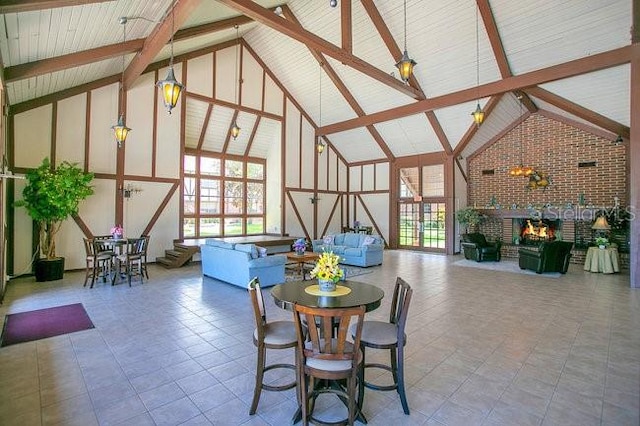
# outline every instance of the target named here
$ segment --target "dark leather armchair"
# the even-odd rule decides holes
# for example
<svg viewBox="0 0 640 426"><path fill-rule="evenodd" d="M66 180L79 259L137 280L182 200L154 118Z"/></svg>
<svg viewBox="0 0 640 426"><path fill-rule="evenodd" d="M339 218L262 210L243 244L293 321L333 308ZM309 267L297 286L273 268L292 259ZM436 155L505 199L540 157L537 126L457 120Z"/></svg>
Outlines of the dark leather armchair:
<svg viewBox="0 0 640 426"><path fill-rule="evenodd" d="M500 251L502 243L500 241L492 242L487 242L485 236L479 233L462 234L462 246L465 258L465 259L474 260L478 262L485 261L500 261L501 257L501 253Z"/></svg>
<svg viewBox="0 0 640 426"><path fill-rule="evenodd" d="M572 255L571 250L574 243L563 241L554 241L541 243L538 251L522 248L519 249L519 268L532 270L539 274L546 272L558 272L565 274L568 268L570 259Z"/></svg>

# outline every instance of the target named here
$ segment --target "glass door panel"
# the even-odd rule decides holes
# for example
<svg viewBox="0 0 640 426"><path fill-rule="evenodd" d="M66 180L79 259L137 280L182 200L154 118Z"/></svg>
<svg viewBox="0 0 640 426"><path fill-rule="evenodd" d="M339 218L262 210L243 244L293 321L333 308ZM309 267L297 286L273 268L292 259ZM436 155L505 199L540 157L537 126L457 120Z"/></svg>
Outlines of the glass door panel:
<svg viewBox="0 0 640 426"><path fill-rule="evenodd" d="M445 204L436 202L433 203L425 202L423 203L423 215L422 219L424 232L423 233L423 247L428 248L445 249Z"/></svg>
<svg viewBox="0 0 640 426"><path fill-rule="evenodd" d="M399 203L399 246L410 247L419 247L421 239L420 206L421 203L407 203Z"/></svg>

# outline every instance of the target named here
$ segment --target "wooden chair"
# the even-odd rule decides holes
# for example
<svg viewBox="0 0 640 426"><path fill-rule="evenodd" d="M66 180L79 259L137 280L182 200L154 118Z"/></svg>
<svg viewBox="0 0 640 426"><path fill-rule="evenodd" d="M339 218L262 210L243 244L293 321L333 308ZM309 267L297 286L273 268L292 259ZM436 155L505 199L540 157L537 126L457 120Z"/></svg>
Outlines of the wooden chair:
<svg viewBox="0 0 640 426"><path fill-rule="evenodd" d="M96 278L101 277L103 278L103 282L106 282L107 276L111 274L111 267L113 255L113 252L101 252L100 250L101 246L99 242L91 239L83 238L86 255L86 269L85 280L83 286L86 286L89 278L91 278L90 288L93 288Z"/></svg>
<svg viewBox="0 0 640 426"><path fill-rule="evenodd" d="M150 236L148 235L144 235L144 234L140 237L145 239L143 252L142 257L142 269L144 273L145 278L149 279L148 273L147 262L147 254L150 241Z"/></svg>
<svg viewBox="0 0 640 426"><path fill-rule="evenodd" d="M143 260L143 255L145 242L145 238L134 238L127 240L124 253L117 256L118 264L118 272L126 274L129 286L131 286L131 280L132 276L139 275L142 284L144 280L144 273L142 264Z"/></svg>
<svg viewBox="0 0 640 426"><path fill-rule="evenodd" d="M115 256L114 246L104 240L112 240L112 235L100 235L95 237L94 235L93 240L96 246L97 252L99 254L110 254L111 256Z"/></svg>
<svg viewBox="0 0 640 426"><path fill-rule="evenodd" d="M375 321L364 321L360 343L363 355L363 367L360 379L358 402L362 405L364 397L364 387L375 390L386 391L397 390L405 414L410 414L406 396L404 381L404 347L406 343L406 335L404 331L410 302L412 295L412 289L402 278L397 277L391 308L389 322ZM378 368L391 372L393 379L393 385L380 385L365 381L364 374L367 368ZM390 364L370 363L365 363L366 348L379 349L386 349L390 351ZM351 332L354 338L357 330L352 326Z"/></svg>
<svg viewBox="0 0 640 426"><path fill-rule="evenodd" d="M262 390L275 391L283 391L294 388L297 384L299 376L296 373L296 380L292 382L281 385L270 385L264 383L264 373L273 369L284 368L293 370L297 372L296 366L292 364L286 364L282 363L266 365L266 349L281 349L296 348L297 344L296 332L294 323L290 321L276 321L268 323L266 319L266 314L263 297L258 278L254 277L248 285L248 290L250 295L253 308L256 326L253 336L253 342L257 349L256 382L255 380L254 394L249 413L251 416L256 412Z"/></svg>
<svg viewBox="0 0 640 426"><path fill-rule="evenodd" d="M298 374L302 379L299 387L302 421L303 425L308 425L309 420L319 424L325 424L322 420L313 417L315 398L322 393L334 393L348 406L348 418L343 421L352 426L359 411L356 399L356 388L363 354L359 348L365 310L364 306L340 309L334 308L313 308L296 304L294 312L298 344ZM353 316L357 317L353 344L347 341L350 322ZM309 340L306 339L304 323L319 325L308 329ZM346 379L346 389L336 381ZM336 324L337 332L333 334Z"/></svg>

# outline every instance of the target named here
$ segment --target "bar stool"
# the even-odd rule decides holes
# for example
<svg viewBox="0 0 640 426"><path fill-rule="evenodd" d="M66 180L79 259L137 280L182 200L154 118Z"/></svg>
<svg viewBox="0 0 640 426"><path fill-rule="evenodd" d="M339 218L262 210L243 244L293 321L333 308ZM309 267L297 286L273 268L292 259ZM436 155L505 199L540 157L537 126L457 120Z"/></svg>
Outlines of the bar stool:
<svg viewBox="0 0 640 426"><path fill-rule="evenodd" d="M391 308L389 322L375 321L364 321L360 345L362 349L364 367L361 371L358 402L362 404L364 396L364 387L375 390L386 391L397 390L405 415L410 414L405 392L404 379L404 347L406 343L406 335L404 331L410 302L412 294L412 289L402 278L397 277ZM364 380L364 373L367 368L378 368L391 372L393 379L393 385L378 385ZM390 353L390 364L372 363L367 364L364 360L366 356L365 348L380 349L388 349ZM355 338L355 328L351 326L351 333Z"/></svg>
<svg viewBox="0 0 640 426"><path fill-rule="evenodd" d="M266 365L266 349L281 349L296 348L297 344L297 338L295 324L291 321L276 321L268 323L266 319L266 313L264 305L264 300L259 283L259 279L256 277L249 282L248 287L254 312L256 327L253 336L253 343L258 348L257 355L256 378L253 399L249 414L252 415L256 412L262 390L275 391L284 391L296 387L298 375L296 373L296 381L282 385L270 385L264 383L264 373L270 370L280 368L292 369L297 372L296 366L292 364L286 364L282 363Z"/></svg>

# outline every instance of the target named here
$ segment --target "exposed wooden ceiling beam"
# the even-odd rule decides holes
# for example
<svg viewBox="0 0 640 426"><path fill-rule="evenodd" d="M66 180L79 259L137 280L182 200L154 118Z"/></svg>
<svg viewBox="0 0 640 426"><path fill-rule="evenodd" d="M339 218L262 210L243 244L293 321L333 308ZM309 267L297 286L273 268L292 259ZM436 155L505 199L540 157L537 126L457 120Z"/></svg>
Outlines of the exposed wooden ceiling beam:
<svg viewBox="0 0 640 426"><path fill-rule="evenodd" d="M352 16L351 1L340 1L341 9L341 41L342 49L351 54L353 53L352 38Z"/></svg>
<svg viewBox="0 0 640 426"><path fill-rule="evenodd" d="M253 19L242 15L218 21L199 25L178 30L174 35L174 41L180 41L192 38L227 29L234 28L236 25L241 26L253 22Z"/></svg>
<svg viewBox="0 0 640 426"><path fill-rule="evenodd" d="M628 63L634 50L640 50L640 45L631 45L608 51L515 76L467 89L393 108L368 115L321 127L316 130L316 134L330 134L344 131L377 123L396 119L459 104L494 95L540 84L600 70Z"/></svg>
<svg viewBox="0 0 640 426"><path fill-rule="evenodd" d="M485 29L499 69L502 78L510 77L513 75L505 52L501 37L500 36L491 7L488 0L476 0L479 13L483 21ZM538 108L525 92L523 95L521 101L528 111L532 113L536 112Z"/></svg>
<svg viewBox="0 0 640 426"><path fill-rule="evenodd" d="M329 56L402 93L415 99L422 99L421 94L414 88L406 85L397 79L337 46L285 19L282 19L273 13L250 0L220 0L218 1L246 15L261 23Z"/></svg>
<svg viewBox="0 0 640 426"><path fill-rule="evenodd" d="M137 39L121 43L118 43L78 52L26 63L6 68L4 73L6 82L12 82L41 75L84 65L94 62L103 60L138 51L144 46L145 39Z"/></svg>
<svg viewBox="0 0 640 426"><path fill-rule="evenodd" d="M177 0L173 7L173 11L169 11L162 22L159 23L145 41L142 51L131 61L124 74L123 83L125 89L131 87L136 80L153 60L170 39L176 28L179 28L199 5L202 0Z"/></svg>
<svg viewBox="0 0 640 426"><path fill-rule="evenodd" d="M578 117L587 121L597 126L621 136L629 140L630 134L630 128L598 113L575 103L558 95L548 91L540 87L532 87L523 89L527 93Z"/></svg>
<svg viewBox="0 0 640 426"><path fill-rule="evenodd" d="M373 0L361 0L362 4L379 34L382 38L391 56L397 61L401 58L403 53L393 37L389 29L374 3ZM433 129L442 147L447 154L452 154L452 147L435 114L432 110L425 112L426 117ZM421 92L422 100L426 98L425 94L416 78L413 74L410 79L409 84Z"/></svg>
<svg viewBox="0 0 640 426"><path fill-rule="evenodd" d="M0 0L0 14L16 13L40 10L82 5L106 2L115 0Z"/></svg>
<svg viewBox="0 0 640 426"><path fill-rule="evenodd" d="M366 113L349 90L330 64L325 58L323 54L314 49L309 48L310 52L319 63L346 101L358 116L364 116ZM395 157L382 137L374 126L367 126L367 129L373 138L377 143L388 159L392 161ZM287 5L282 7L284 15L287 19L301 26L300 22L295 15Z"/></svg>

